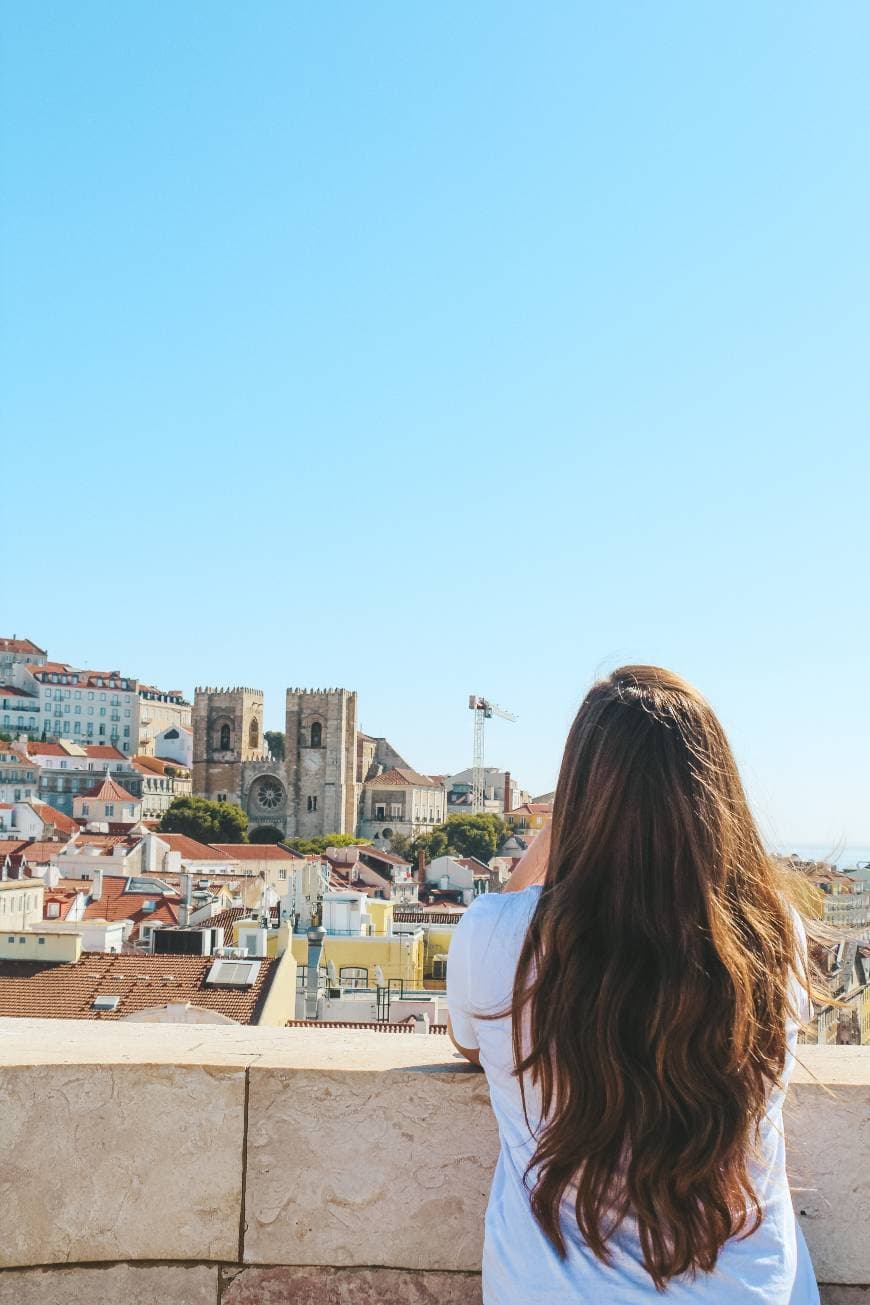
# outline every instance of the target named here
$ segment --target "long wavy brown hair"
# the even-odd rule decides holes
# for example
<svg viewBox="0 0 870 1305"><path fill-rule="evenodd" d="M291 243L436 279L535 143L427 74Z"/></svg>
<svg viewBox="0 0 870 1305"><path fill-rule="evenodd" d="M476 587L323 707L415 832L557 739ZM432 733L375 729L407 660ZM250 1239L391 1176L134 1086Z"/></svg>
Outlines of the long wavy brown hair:
<svg viewBox="0 0 870 1305"><path fill-rule="evenodd" d="M666 669L626 665L590 689L569 732L555 798L551 850L545 882L520 956L512 1002L514 1056L527 1110L526 1078L538 1087L542 1122L535 1132L536 1149L527 1173L534 1215L561 1256L565 1256L564 1201L572 1200L581 1236L598 1259L610 1263L609 1240L627 1217L635 1221L645 1268L660 1291L674 1276L712 1271L725 1240L754 1232L763 1216L748 1168L769 1093L783 1073L796 958L796 931L773 864L763 848L725 734L710 706L692 686Z"/></svg>

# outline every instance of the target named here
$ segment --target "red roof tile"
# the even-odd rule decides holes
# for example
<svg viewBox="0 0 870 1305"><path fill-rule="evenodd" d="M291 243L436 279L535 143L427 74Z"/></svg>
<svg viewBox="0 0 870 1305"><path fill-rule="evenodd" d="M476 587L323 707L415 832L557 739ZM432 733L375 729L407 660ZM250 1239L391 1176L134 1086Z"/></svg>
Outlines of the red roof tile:
<svg viewBox="0 0 870 1305"><path fill-rule="evenodd" d="M79 831L79 824L64 813L45 803L33 801L27 803L44 823L48 823L55 827L58 831L71 834Z"/></svg>
<svg viewBox="0 0 870 1305"><path fill-rule="evenodd" d="M180 852L183 859L188 860L221 861L230 859L226 853L215 847L203 844L183 834L158 832L159 839L169 846L170 850Z"/></svg>
<svg viewBox="0 0 870 1305"><path fill-rule="evenodd" d="M0 638L0 651L15 653L33 653L44 656L46 655L46 650L39 647L29 639L20 639L14 638Z"/></svg>
<svg viewBox="0 0 870 1305"><path fill-rule="evenodd" d="M137 804L139 800L119 785L107 774L103 780L92 788L76 796L82 799L95 799L99 801Z"/></svg>
<svg viewBox="0 0 870 1305"><path fill-rule="evenodd" d="M402 768L393 768L366 781L366 785L374 788L383 787L419 787L438 788L442 786L431 778L410 769Z"/></svg>
<svg viewBox="0 0 870 1305"><path fill-rule="evenodd" d="M239 860L261 860L286 861L298 859L298 854L275 844L212 844L211 847L223 854Z"/></svg>
<svg viewBox="0 0 870 1305"><path fill-rule="evenodd" d="M205 982L213 962L213 957L112 955L105 953L85 953L77 963L54 964L0 959L0 1016L7 1017L117 1020L136 1012L182 1001L217 1012L243 1024L256 1023L279 962L271 958L262 960L256 980L250 988L208 987ZM93 1000L99 995L117 995L121 999L116 1012L101 1012L92 1009Z"/></svg>

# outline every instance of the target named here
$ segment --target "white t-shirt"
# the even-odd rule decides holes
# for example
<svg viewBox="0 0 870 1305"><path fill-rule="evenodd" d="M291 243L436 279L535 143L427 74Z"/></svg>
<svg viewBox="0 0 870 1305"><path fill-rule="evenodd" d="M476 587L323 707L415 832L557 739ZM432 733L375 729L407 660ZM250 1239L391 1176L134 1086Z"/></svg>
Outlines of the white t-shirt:
<svg viewBox="0 0 870 1305"><path fill-rule="evenodd" d="M674 1305L817 1305L819 1296L809 1254L794 1215L787 1182L782 1121L783 1089L773 1093L761 1134L761 1161L752 1167L752 1178L764 1212L763 1224L750 1237L725 1243L713 1274L671 1280L666 1293L658 1293L644 1268L636 1236L628 1219L612 1245L613 1263L606 1267L586 1247L573 1220L565 1219L567 1258L562 1261L533 1216L523 1177L535 1148L524 1118L518 1081L514 1075L510 1016L494 1020L479 1019L475 1014L509 1009L520 949L541 889L535 886L519 893L481 895L465 914L454 936L449 953L447 991L454 1036L462 1047L479 1048L481 1064L486 1072L501 1145L486 1215L483 1266L483 1305L562 1305L572 1301L620 1305L665 1301ZM791 1028L785 1082L791 1070L797 1029ZM535 1119L533 1089L527 1084L529 1117Z"/></svg>

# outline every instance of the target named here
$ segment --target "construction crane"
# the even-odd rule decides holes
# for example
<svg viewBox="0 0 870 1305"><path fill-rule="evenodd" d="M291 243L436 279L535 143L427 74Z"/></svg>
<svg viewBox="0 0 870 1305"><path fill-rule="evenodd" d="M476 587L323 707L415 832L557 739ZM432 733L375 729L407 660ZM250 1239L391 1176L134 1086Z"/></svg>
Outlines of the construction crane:
<svg viewBox="0 0 870 1305"><path fill-rule="evenodd" d="M472 788L472 809L475 814L484 812L484 790L485 722L493 716L510 721L515 721L518 717L481 696L472 694L469 698L468 706L474 713L473 779Z"/></svg>

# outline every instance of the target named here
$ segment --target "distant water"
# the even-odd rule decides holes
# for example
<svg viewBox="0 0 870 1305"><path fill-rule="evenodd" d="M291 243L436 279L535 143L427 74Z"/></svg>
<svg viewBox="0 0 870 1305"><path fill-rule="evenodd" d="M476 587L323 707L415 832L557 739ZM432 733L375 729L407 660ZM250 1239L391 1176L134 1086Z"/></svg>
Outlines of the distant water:
<svg viewBox="0 0 870 1305"><path fill-rule="evenodd" d="M773 849L776 853L787 856L793 853L806 860L820 860L832 863L842 869L854 868L858 863L870 863L870 845L847 845L843 846L818 844L796 844L798 845L781 846Z"/></svg>

